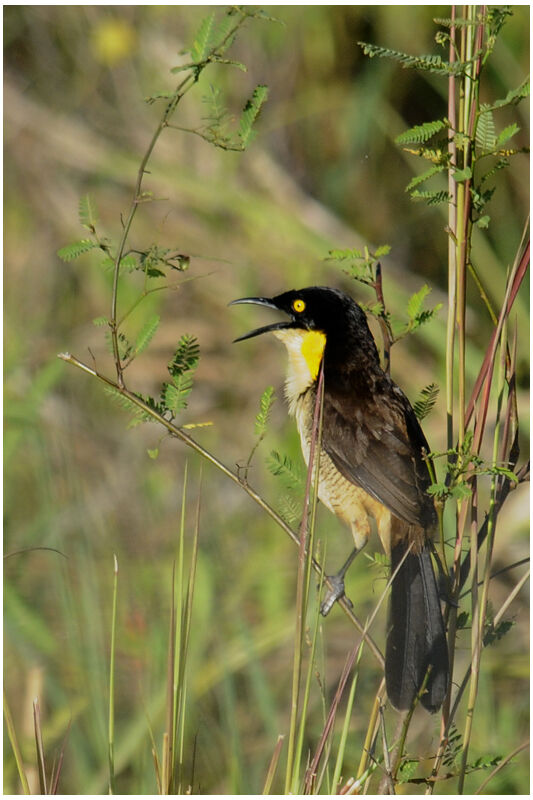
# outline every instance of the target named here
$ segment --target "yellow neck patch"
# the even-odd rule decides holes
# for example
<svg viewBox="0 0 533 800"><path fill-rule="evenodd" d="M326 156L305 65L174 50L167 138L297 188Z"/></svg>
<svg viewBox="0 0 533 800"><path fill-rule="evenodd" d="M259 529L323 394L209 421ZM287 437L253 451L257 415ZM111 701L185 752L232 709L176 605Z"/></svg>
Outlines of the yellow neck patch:
<svg viewBox="0 0 533 800"><path fill-rule="evenodd" d="M317 378L326 342L326 337L324 333L317 331L309 331L294 329L282 329L274 331L274 335L284 343L287 349L289 358L286 386L286 393L292 414L295 410L295 404L299 396L305 392Z"/></svg>
<svg viewBox="0 0 533 800"><path fill-rule="evenodd" d="M307 331L304 334L301 346L301 352L310 372L313 381L317 378L323 355L326 339L325 334L319 331Z"/></svg>

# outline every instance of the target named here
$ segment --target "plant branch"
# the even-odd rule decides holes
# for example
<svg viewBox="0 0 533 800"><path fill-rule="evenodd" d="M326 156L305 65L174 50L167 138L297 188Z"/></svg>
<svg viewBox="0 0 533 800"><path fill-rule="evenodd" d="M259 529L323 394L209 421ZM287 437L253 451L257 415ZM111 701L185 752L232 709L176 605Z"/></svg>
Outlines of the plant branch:
<svg viewBox="0 0 533 800"><path fill-rule="evenodd" d="M217 457L204 448L183 429L178 427L149 406L134 393L82 362L70 353L59 353L58 357L104 383L126 398L157 422L164 426L168 433L181 441L208 461L239 487L266 512L286 534L290 537L294 544L299 545L299 537L278 513L255 491L234 472L220 461ZM384 657L379 648L371 637L366 631L364 626L353 612L347 599L343 596L337 602L352 623L364 636L365 640L379 665L383 668L384 664ZM311 563L313 569L318 576L323 575L323 569L319 562L313 557ZM330 586L328 577L324 576L325 583Z"/></svg>

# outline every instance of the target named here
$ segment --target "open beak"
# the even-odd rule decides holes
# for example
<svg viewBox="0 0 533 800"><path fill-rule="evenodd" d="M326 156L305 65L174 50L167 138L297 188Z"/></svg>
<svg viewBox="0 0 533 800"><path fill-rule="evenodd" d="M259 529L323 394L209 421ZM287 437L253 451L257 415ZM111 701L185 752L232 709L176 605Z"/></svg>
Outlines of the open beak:
<svg viewBox="0 0 533 800"><path fill-rule="evenodd" d="M293 327L294 323L291 319L291 321L283 321L264 326L253 330L235 339L234 343L254 337L264 333ZM259 297L251 297L247 298L242 298L230 302L229 305L244 304L249 304L260 305L275 309L279 311L278 307L271 299Z"/></svg>

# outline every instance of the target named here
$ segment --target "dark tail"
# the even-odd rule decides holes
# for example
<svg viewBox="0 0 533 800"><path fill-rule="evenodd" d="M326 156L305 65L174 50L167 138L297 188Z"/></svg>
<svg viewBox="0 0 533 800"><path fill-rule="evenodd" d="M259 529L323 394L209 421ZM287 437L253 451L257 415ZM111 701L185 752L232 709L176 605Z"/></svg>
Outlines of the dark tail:
<svg viewBox="0 0 533 800"><path fill-rule="evenodd" d="M389 611L389 624L386 650L385 669L387 692L393 706L400 710L408 709L422 686L426 673L430 669L425 691L421 697L421 703L427 710L434 712L441 706L447 691L449 666L447 645L436 581L431 560L429 548L425 547L419 554L408 553L392 583ZM401 542L393 548L391 555L391 570L395 571L403 557L407 546L406 542Z"/></svg>

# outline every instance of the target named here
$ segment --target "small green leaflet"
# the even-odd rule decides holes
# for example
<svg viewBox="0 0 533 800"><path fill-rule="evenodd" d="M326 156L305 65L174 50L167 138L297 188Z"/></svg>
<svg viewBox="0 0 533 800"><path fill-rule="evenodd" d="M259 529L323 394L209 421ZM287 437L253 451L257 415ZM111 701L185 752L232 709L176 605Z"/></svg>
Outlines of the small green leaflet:
<svg viewBox="0 0 533 800"><path fill-rule="evenodd" d="M94 233L98 218L98 213L92 197L88 194L81 197L79 203L79 217L80 223L90 231Z"/></svg>
<svg viewBox="0 0 533 800"><path fill-rule="evenodd" d="M260 437L264 436L268 422L269 415L275 398L273 386L269 386L264 391L260 399L260 409L256 417L255 424L255 434Z"/></svg>
<svg viewBox="0 0 533 800"><path fill-rule="evenodd" d="M496 148L499 149L515 135L521 130L518 124L513 122L513 123L505 127L500 133L497 138L496 144Z"/></svg>
<svg viewBox="0 0 533 800"><path fill-rule="evenodd" d="M128 424L128 428L134 427L144 422L152 422L156 421L152 416L142 409L137 406L133 401L116 389L109 387L104 387L104 391L123 408L132 412L134 416L130 420ZM164 410L152 397L137 394L137 397L159 414L163 414Z"/></svg>
<svg viewBox="0 0 533 800"><path fill-rule="evenodd" d="M512 104L516 104L529 95L530 91L530 79L529 75L517 88L509 91L505 98L496 101L488 107L492 110L500 108Z"/></svg>
<svg viewBox="0 0 533 800"><path fill-rule="evenodd" d="M137 338L134 349L136 355L138 355L145 350L148 345L155 334L159 325L160 321L159 315L155 314L147 321L141 330Z"/></svg>
<svg viewBox="0 0 533 800"><path fill-rule="evenodd" d="M302 514L302 509L301 502L289 495L284 495L280 500L279 512L283 519L289 524L294 524L300 521Z"/></svg>
<svg viewBox="0 0 533 800"><path fill-rule="evenodd" d="M416 201L425 200L428 205L436 205L450 200L450 196L449 192L443 190L441 191L420 191L415 189L411 193L411 199Z"/></svg>
<svg viewBox="0 0 533 800"><path fill-rule="evenodd" d="M302 476L295 467L289 456L285 455L280 455L279 452L273 450L270 455L266 460L267 466L270 472L275 476L279 476L287 489L296 489L301 487L302 483Z"/></svg>
<svg viewBox="0 0 533 800"><path fill-rule="evenodd" d="M419 399L412 405L419 422L426 418L433 408L437 400L439 392L439 386L435 383L431 383L423 389L420 393Z"/></svg>
<svg viewBox="0 0 533 800"><path fill-rule="evenodd" d="M404 68L415 68L421 70L425 70L434 73L448 75L452 74L457 75L464 73L470 64L459 62L449 62L444 60L438 55L423 55L415 56L402 52L363 42L358 42L364 53L371 58L376 57L389 58L393 60L399 61Z"/></svg>
<svg viewBox="0 0 533 800"><path fill-rule="evenodd" d="M121 259L120 266L120 273L129 273L139 268L139 263L136 257L132 254L128 254ZM115 262L112 258L106 257L101 262L102 269L106 272L112 272L115 267Z"/></svg>
<svg viewBox="0 0 533 800"><path fill-rule="evenodd" d="M167 366L173 383L164 384L162 395L162 399L165 406L174 415L187 407L187 399L193 384L193 374L198 364L200 349L196 337L185 333L179 341L177 349L172 360Z"/></svg>
<svg viewBox="0 0 533 800"><path fill-rule="evenodd" d="M333 260L358 259L362 259L363 257L362 251L356 248L350 249L334 249L329 251L329 258Z"/></svg>
<svg viewBox="0 0 533 800"><path fill-rule="evenodd" d="M433 137L438 132L449 127L449 123L448 119L444 118L439 120L431 121L412 127L396 137L395 142L400 145L417 143L418 144L424 143Z"/></svg>
<svg viewBox="0 0 533 800"><path fill-rule="evenodd" d="M427 170L411 179L411 180L404 191L409 192L417 186L435 175L442 172L446 169L446 165L442 164L437 164L439 165L434 165Z"/></svg>
<svg viewBox="0 0 533 800"><path fill-rule="evenodd" d="M214 32L215 11L205 17L202 21L193 43L191 50L191 57L194 63L202 62L209 53L212 48L212 44Z"/></svg>
<svg viewBox="0 0 533 800"><path fill-rule="evenodd" d="M427 297L431 290L429 286L425 283L418 292L414 293L410 298L407 305L407 311L408 315L411 320L416 319L420 312L425 298Z"/></svg>
<svg viewBox="0 0 533 800"><path fill-rule="evenodd" d="M478 116L475 135L476 145L484 151L486 152L491 151L495 148L497 139L496 138L494 119L491 111L482 107Z"/></svg>
<svg viewBox="0 0 533 800"><path fill-rule="evenodd" d="M251 97L245 105L240 120L238 134L240 140L243 148L247 146L253 137L253 132L252 127L255 122L263 104L266 100L268 95L268 87L264 85L258 85L255 89Z"/></svg>
<svg viewBox="0 0 533 800"><path fill-rule="evenodd" d="M99 246L94 241L87 239L82 239L82 240L75 242L60 249L57 252L58 257L64 261L69 262L77 258L81 255Z"/></svg>

